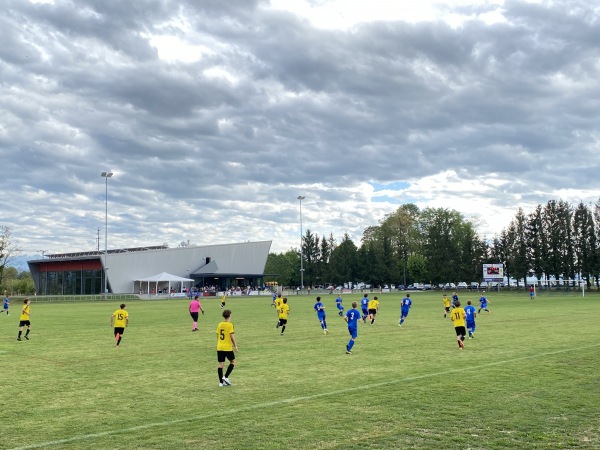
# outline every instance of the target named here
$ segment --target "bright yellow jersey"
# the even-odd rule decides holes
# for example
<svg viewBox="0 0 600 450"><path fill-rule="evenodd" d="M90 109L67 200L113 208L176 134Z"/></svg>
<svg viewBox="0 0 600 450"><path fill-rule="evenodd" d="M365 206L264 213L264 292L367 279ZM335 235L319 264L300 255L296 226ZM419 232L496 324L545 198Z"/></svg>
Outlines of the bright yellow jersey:
<svg viewBox="0 0 600 450"><path fill-rule="evenodd" d="M378 309L379 303L379 301L377 300L370 300L368 304L368 309Z"/></svg>
<svg viewBox="0 0 600 450"><path fill-rule="evenodd" d="M113 314L114 319L114 323L113 324L115 328L125 328L127 324L128 313L126 310L122 309L117 309Z"/></svg>
<svg viewBox="0 0 600 450"><path fill-rule="evenodd" d="M451 312L451 320L453 321L454 327L466 326L465 317L466 316L465 311L462 307L457 307L459 308L454 308Z"/></svg>
<svg viewBox="0 0 600 450"><path fill-rule="evenodd" d="M449 298L445 297L443 297L444 308L445 307L450 307L451 303Z"/></svg>
<svg viewBox="0 0 600 450"><path fill-rule="evenodd" d="M226 293L224 293L221 298L221 303L223 303L223 305L226 301L226 297L227 297Z"/></svg>
<svg viewBox="0 0 600 450"><path fill-rule="evenodd" d="M283 303L283 299L279 297L275 300L275 306L277 311L279 311L280 307Z"/></svg>
<svg viewBox="0 0 600 450"><path fill-rule="evenodd" d="M287 303L283 303L279 306L278 311L280 320L281 319L287 319L288 314L290 309L288 304Z"/></svg>
<svg viewBox="0 0 600 450"><path fill-rule="evenodd" d="M30 305L24 305L22 312L20 316L20 321L25 321L29 320L30 312Z"/></svg>
<svg viewBox="0 0 600 450"><path fill-rule="evenodd" d="M231 322L223 321L218 324L216 332L218 336L217 347L217 351L233 351L233 344L231 339L231 335L234 334L234 327Z"/></svg>

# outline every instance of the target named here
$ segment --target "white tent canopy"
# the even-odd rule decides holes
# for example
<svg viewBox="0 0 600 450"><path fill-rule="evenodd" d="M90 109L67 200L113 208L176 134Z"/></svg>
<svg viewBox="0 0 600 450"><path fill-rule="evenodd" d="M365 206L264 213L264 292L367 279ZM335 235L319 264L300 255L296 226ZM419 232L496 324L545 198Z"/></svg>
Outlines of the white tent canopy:
<svg viewBox="0 0 600 450"><path fill-rule="evenodd" d="M134 293L135 291L135 283L140 281L140 287L143 283L147 283L147 293L150 294L150 283L155 283L155 292L158 293L158 283L168 283L168 288L167 292L171 292L171 283L181 283L181 287L186 282L192 282L195 280L188 278L186 278L164 272L155 275L134 280Z"/></svg>

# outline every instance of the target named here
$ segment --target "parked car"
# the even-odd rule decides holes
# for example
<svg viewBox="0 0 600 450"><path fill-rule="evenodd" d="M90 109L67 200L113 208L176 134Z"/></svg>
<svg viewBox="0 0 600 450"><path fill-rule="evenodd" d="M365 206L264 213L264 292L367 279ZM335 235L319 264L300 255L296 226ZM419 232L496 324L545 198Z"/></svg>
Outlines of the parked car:
<svg viewBox="0 0 600 450"><path fill-rule="evenodd" d="M487 286L487 282L482 282L481 284L480 282L479 288L482 289L487 289L488 285Z"/></svg>
<svg viewBox="0 0 600 450"><path fill-rule="evenodd" d="M423 286L423 290L430 290L432 289L432 285L430 284L424 284Z"/></svg>
<svg viewBox="0 0 600 450"><path fill-rule="evenodd" d="M470 285L470 289L475 290L477 290L479 287L479 283L477 282L471 282Z"/></svg>
<svg viewBox="0 0 600 450"><path fill-rule="evenodd" d="M446 289L451 290L456 289L456 285L453 283L447 283L444 285L444 289Z"/></svg>
<svg viewBox="0 0 600 450"><path fill-rule="evenodd" d="M406 289L405 285L401 285L403 284L397 286L398 291L399 290L404 290Z"/></svg>
<svg viewBox="0 0 600 450"><path fill-rule="evenodd" d="M460 282L456 285L456 289L467 289L468 287L467 283L465 282Z"/></svg>
<svg viewBox="0 0 600 450"><path fill-rule="evenodd" d="M415 290L415 286L411 284L412 285L408 285L406 289L409 290Z"/></svg>

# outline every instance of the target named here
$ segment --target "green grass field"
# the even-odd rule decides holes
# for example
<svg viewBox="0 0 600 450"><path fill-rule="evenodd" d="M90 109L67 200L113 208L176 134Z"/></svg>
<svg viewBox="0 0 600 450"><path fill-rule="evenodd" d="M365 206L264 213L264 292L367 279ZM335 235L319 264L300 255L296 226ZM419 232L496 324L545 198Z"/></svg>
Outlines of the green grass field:
<svg viewBox="0 0 600 450"><path fill-rule="evenodd" d="M221 314L218 298L202 302L207 313L199 322L200 332L192 333L186 300L127 301L131 320L120 349L115 348L109 318L118 303L32 304L32 340L17 342L19 304L11 304L11 315L0 317L0 363L2 379L0 394L0 448L113 449L117 448L304 449L405 448L428 449L600 449L600 298L596 295L553 295L530 301L527 294L489 294L491 314L478 317L476 338L465 342L466 349L459 352L451 322L443 318L441 292L413 293L413 306L404 327L397 327L401 294L380 294L381 310L374 325L361 325L352 356L344 354L348 336L346 324L336 313L333 295L323 295L330 334L324 336L313 310L314 296L290 297L291 315L284 337L275 328L276 316L269 297L228 300L239 346L238 365L230 377L233 386L218 388L215 329ZM347 309L360 295L346 295L343 302Z"/></svg>

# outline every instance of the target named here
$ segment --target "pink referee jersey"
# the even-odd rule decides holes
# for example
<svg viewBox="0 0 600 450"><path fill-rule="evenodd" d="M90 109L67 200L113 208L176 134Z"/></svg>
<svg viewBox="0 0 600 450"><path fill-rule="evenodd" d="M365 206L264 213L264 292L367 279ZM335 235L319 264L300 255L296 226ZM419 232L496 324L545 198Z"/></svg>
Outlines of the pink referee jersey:
<svg viewBox="0 0 600 450"><path fill-rule="evenodd" d="M191 301L190 304L189 308L190 312L195 312L195 313L199 312L200 306L201 308L201 303L197 300L195 299Z"/></svg>

